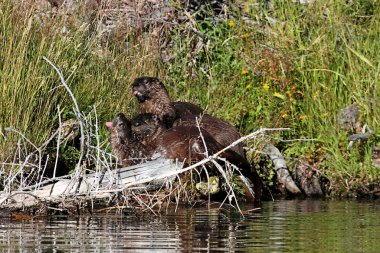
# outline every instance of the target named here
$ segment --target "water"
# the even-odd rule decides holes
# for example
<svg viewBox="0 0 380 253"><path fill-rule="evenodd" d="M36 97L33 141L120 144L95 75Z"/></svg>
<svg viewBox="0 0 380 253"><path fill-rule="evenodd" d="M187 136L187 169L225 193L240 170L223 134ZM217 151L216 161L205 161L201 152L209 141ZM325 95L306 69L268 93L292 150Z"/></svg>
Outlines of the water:
<svg viewBox="0 0 380 253"><path fill-rule="evenodd" d="M133 215L115 216L117 215L87 216L79 217L57 216L46 218L36 218L28 220L18 220L0 219L0 252L166 252L318 252L380 252L380 202L296 200L288 201L283 200L273 202L264 202L262 210L254 212L246 212L244 217L234 210L221 209L184 209L161 216L147 215L143 217L137 217Z"/></svg>

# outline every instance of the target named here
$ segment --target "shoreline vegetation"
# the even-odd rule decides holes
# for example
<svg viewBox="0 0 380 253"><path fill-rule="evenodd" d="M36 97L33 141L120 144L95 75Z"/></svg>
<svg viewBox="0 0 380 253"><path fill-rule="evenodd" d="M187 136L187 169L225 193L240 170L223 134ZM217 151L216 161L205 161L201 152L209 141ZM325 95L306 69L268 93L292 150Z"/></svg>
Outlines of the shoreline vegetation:
<svg viewBox="0 0 380 253"><path fill-rule="evenodd" d="M110 152L109 136L104 124L121 111L131 118L137 111L137 105L131 92L131 81L140 76L157 76L164 82L174 101L190 101L208 112L237 126L243 137L264 129L291 128L286 131L273 131L245 141L247 156L263 179L267 198L286 197L286 191L279 186L276 172L265 148L269 142L280 150L293 177L307 195L307 185L319 185L324 197L363 197L376 198L380 193L379 77L380 73L380 8L376 1L311 1L305 5L295 1L231 1L221 6L190 6L178 1L137 1L130 5L122 5L120 1L87 1L79 5L77 1L54 1L57 5L41 0L31 1L7 1L0 3L0 40L2 49L0 54L0 145L1 190L10 193L52 179L75 177L83 173L99 172L117 168ZM62 73L63 81L52 66L57 66ZM47 59L55 64L48 64Z"/></svg>

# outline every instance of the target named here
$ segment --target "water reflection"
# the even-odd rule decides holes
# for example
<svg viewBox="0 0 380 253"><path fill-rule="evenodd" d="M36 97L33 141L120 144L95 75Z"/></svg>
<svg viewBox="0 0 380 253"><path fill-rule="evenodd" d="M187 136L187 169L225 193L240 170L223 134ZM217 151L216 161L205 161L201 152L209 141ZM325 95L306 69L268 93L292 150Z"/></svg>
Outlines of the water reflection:
<svg viewBox="0 0 380 253"><path fill-rule="evenodd" d="M137 217L133 215L125 215L121 216L111 215L76 217L59 216L18 221L4 219L0 220L0 250L11 252L17 251L22 252L36 251L41 252L193 252L237 251L260 252L378 252L379 244L380 221L379 216L380 209L377 202L335 201L301 200L283 201L265 202L261 211L246 214L243 218L236 210L218 209L182 209L159 217L155 216Z"/></svg>

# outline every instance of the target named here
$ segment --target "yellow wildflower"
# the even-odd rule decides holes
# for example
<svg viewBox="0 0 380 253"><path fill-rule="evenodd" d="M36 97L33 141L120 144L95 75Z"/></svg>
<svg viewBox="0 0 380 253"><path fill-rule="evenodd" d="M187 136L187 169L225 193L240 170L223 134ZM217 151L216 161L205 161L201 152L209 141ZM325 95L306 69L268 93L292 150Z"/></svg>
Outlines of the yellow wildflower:
<svg viewBox="0 0 380 253"><path fill-rule="evenodd" d="M319 97L319 92L315 92L312 97L314 101L315 100Z"/></svg>
<svg viewBox="0 0 380 253"><path fill-rule="evenodd" d="M244 33L246 34L242 34L240 37L244 39L245 38L249 38L250 36L250 34L248 33Z"/></svg>
<svg viewBox="0 0 380 253"><path fill-rule="evenodd" d="M268 85L270 84L264 83L262 87L264 90L269 90L270 86Z"/></svg>
<svg viewBox="0 0 380 253"><path fill-rule="evenodd" d="M284 113L280 116L284 119L288 118L289 115L286 113Z"/></svg>
<svg viewBox="0 0 380 253"><path fill-rule="evenodd" d="M301 115L300 114L299 119L303 122L307 121L308 117L307 115Z"/></svg>
<svg viewBox="0 0 380 253"><path fill-rule="evenodd" d="M247 90L251 89L252 85L250 82L246 87Z"/></svg>
<svg viewBox="0 0 380 253"><path fill-rule="evenodd" d="M244 75L248 75L249 71L248 69L244 68L243 67L242 74Z"/></svg>
<svg viewBox="0 0 380 253"><path fill-rule="evenodd" d="M228 25L229 27L233 27L235 24L233 20L229 20Z"/></svg>

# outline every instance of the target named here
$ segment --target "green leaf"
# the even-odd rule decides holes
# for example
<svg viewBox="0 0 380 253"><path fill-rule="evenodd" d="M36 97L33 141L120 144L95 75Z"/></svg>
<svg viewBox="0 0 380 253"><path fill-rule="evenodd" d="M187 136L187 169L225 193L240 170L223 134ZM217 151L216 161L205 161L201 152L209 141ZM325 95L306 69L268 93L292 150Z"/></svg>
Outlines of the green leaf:
<svg viewBox="0 0 380 253"><path fill-rule="evenodd" d="M358 52L348 46L346 47L359 58L370 66L374 68L374 65L364 56Z"/></svg>
<svg viewBox="0 0 380 253"><path fill-rule="evenodd" d="M274 97L280 98L280 99L284 100L287 98L285 96L279 93L274 93Z"/></svg>

